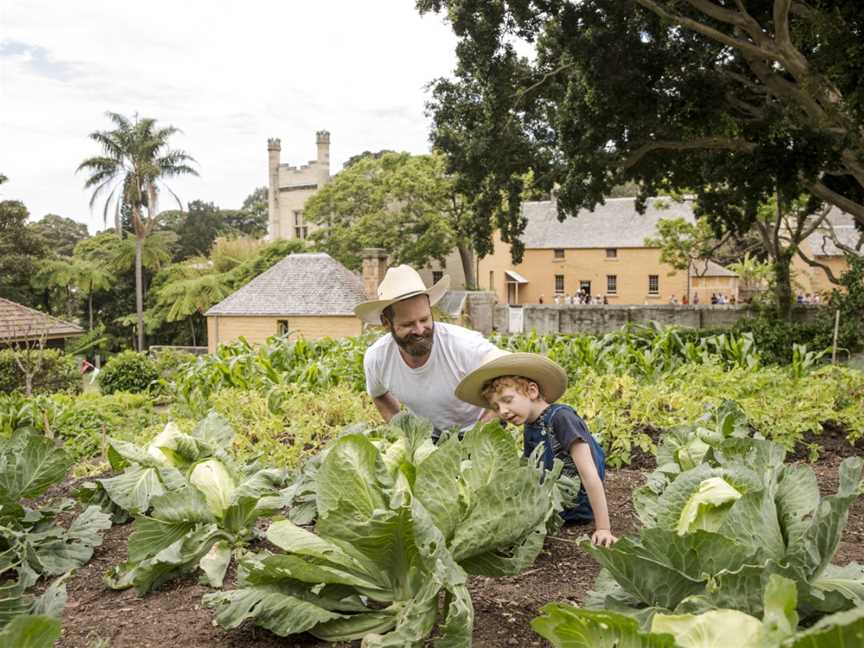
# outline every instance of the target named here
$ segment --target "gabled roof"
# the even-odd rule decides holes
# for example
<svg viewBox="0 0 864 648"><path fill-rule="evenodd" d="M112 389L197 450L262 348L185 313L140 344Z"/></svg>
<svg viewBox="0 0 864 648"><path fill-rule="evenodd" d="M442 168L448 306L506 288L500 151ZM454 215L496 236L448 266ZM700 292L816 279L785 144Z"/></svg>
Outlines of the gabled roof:
<svg viewBox="0 0 864 648"><path fill-rule="evenodd" d="M696 260L692 265L690 269L690 277L737 277L738 275L734 272L711 260Z"/></svg>
<svg viewBox="0 0 864 648"><path fill-rule="evenodd" d="M523 215L527 220L525 230L521 237L526 249L565 248L633 248L646 247L643 239L657 235L656 226L660 219L684 218L688 222L695 222L691 201L677 202L670 198L650 198L644 216L635 210L635 198L608 198L603 205L598 204L593 212L583 209L574 216L569 216L562 222L558 220L557 205L555 201L523 202Z"/></svg>
<svg viewBox="0 0 864 648"><path fill-rule="evenodd" d="M84 329L74 324L59 319L4 298L0 298L0 343L5 343L28 340L36 340L43 336L47 339L53 339L79 336L85 333Z"/></svg>
<svg viewBox="0 0 864 648"><path fill-rule="evenodd" d="M358 303L367 299L362 281L341 264L325 253L300 253L289 255L206 312L205 316L306 316L353 315L353 309Z"/></svg>
<svg viewBox="0 0 864 648"><path fill-rule="evenodd" d="M856 229L854 219L851 215L844 212L835 207L831 209L826 218L837 239L841 244L854 249L863 233ZM835 245L834 241L829 235L829 228L821 226L807 237L806 241L817 256L843 256L843 251Z"/></svg>

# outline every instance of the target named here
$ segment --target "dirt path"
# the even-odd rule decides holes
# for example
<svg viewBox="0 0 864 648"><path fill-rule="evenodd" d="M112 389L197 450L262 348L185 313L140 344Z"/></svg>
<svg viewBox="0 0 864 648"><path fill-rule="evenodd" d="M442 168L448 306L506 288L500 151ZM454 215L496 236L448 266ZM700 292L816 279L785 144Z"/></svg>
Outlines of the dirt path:
<svg viewBox="0 0 864 648"><path fill-rule="evenodd" d="M68 583L69 599L63 621L63 637L58 645L62 648L207 648L346 647L353 644L329 644L305 637L285 639L248 624L234 631L227 631L212 625L213 612L201 606L201 598L208 590L191 577L170 582L161 590L140 598L131 590L116 592L103 585L101 575L110 567L124 561L131 524L111 529L91 561ZM599 570L598 565L575 545L575 540L588 529L571 527L563 529L557 537L547 539L544 551L533 568L518 577L494 579L481 577L472 578L470 585L475 611L474 647L481 648L544 646L544 641L531 631L529 624L546 602L566 600L581 604ZM634 515L630 501L631 491L645 480L643 471L623 469L607 472L607 490L614 533L621 535L634 530ZM864 501L860 500L853 506L835 562L864 561ZM839 458L832 455L822 459L815 467L823 490L834 492Z"/></svg>

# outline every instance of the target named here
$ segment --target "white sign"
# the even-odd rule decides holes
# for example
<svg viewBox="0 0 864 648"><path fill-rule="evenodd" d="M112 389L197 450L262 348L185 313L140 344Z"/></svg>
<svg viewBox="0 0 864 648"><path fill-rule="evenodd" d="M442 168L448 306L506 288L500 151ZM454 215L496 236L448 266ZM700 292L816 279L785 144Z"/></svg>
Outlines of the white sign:
<svg viewBox="0 0 864 648"><path fill-rule="evenodd" d="M508 310L509 314L508 329L509 333L520 333L524 332L524 315L522 306L510 306Z"/></svg>

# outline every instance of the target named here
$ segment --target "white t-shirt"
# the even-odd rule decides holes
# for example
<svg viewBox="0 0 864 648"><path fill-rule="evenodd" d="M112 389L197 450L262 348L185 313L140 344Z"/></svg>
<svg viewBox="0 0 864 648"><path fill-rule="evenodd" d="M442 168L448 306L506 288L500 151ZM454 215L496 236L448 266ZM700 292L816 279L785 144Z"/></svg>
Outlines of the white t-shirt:
<svg viewBox="0 0 864 648"><path fill-rule="evenodd" d="M434 326L434 338L430 356L424 365L415 369L407 365L399 352L399 348L389 333L382 337L368 348L364 356L364 366L368 394L375 399L389 392L415 415L428 419L441 431L455 426L462 430L470 429L484 413L483 409L460 400L454 394L456 386L465 375L479 366L486 355L496 347L479 333L454 325L436 322Z"/></svg>

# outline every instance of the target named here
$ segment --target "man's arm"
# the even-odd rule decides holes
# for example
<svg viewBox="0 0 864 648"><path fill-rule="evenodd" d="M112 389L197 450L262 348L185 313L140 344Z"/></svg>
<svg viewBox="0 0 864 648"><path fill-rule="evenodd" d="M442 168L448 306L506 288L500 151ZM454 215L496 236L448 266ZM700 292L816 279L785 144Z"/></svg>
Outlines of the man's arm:
<svg viewBox="0 0 864 648"><path fill-rule="evenodd" d="M372 398L372 400L385 422L388 424L392 417L399 413L401 405L397 399L389 392L386 392L380 396Z"/></svg>

